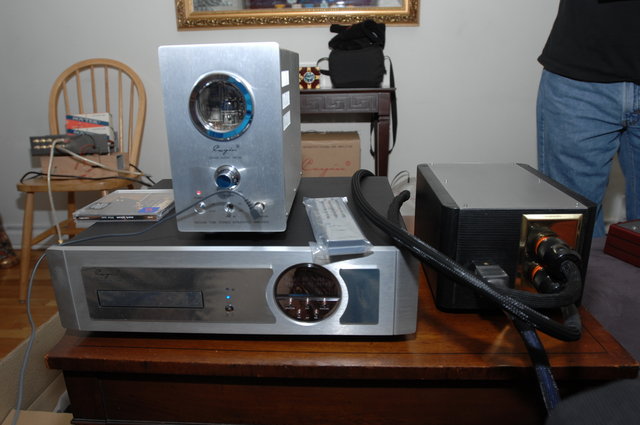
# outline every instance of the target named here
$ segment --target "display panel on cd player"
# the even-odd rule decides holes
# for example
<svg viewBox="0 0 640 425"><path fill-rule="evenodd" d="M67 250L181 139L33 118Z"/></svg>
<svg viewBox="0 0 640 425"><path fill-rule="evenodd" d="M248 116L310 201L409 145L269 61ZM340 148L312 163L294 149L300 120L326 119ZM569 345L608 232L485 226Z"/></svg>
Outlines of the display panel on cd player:
<svg viewBox="0 0 640 425"><path fill-rule="evenodd" d="M83 283L86 291L89 314L93 319L118 319L124 316L131 320L156 320L160 321L193 320L201 320L213 322L237 322L271 323L275 322L274 316L264 302L260 302L261 296L272 273L270 269L207 269L115 267L86 267L81 270Z"/></svg>

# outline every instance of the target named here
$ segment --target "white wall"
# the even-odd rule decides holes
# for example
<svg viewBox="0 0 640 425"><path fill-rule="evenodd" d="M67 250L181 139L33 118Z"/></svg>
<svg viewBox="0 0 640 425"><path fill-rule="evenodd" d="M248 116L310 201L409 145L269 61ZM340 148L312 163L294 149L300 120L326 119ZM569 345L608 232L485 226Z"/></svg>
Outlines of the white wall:
<svg viewBox="0 0 640 425"><path fill-rule="evenodd" d="M535 97L541 68L536 61L555 16L558 1L506 0L421 0L419 26L409 27L388 26L386 53L392 57L396 76L399 117L398 145L390 159L390 176L406 168L414 175L418 162L524 162L535 166ZM0 144L3 148L0 160L3 178L0 182L1 206L0 213L15 245L19 245L24 200L15 189L15 182L33 165L28 148L28 136L48 134L47 105L49 89L56 76L71 63L90 57L109 57L127 63L139 73L146 86L149 103L140 167L158 179L170 177L157 55L158 46L168 44L256 41L274 41L300 54L301 62L313 62L328 53L327 43L332 36L327 26L189 31L177 31L173 0L29 0L3 2L0 18ZM47 204L43 196L35 225L42 227L48 223ZM368 139L363 141L363 167L373 167L366 148ZM367 134L366 123L360 130Z"/></svg>

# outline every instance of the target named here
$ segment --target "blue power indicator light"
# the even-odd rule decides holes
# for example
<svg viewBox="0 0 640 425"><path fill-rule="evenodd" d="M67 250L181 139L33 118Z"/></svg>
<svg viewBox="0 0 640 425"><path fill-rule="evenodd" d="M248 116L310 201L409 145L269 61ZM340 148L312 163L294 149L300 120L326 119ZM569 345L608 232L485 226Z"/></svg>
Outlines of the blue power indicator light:
<svg viewBox="0 0 640 425"><path fill-rule="evenodd" d="M231 298L231 296L230 295L226 295L225 299L226 298L228 300L232 299Z"/></svg>

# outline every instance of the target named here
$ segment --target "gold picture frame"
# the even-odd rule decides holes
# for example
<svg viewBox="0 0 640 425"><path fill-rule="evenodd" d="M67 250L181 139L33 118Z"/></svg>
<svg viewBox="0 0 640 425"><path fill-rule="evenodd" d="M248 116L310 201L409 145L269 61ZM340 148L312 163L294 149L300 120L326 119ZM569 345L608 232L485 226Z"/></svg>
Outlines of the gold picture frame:
<svg viewBox="0 0 640 425"><path fill-rule="evenodd" d="M347 25L370 19L389 25L418 25L419 0L175 0L176 8L177 26L179 30L216 29L243 27L302 26L313 25L343 24Z"/></svg>

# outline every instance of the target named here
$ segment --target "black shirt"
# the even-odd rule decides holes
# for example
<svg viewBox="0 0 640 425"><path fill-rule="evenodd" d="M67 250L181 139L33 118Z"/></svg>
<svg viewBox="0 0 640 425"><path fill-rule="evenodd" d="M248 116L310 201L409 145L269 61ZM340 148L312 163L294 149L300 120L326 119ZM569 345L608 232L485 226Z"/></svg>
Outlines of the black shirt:
<svg viewBox="0 0 640 425"><path fill-rule="evenodd" d="M558 13L549 37L541 55L538 60L548 71L573 79L592 82L611 82L630 81L640 85L640 0L560 0Z"/></svg>

